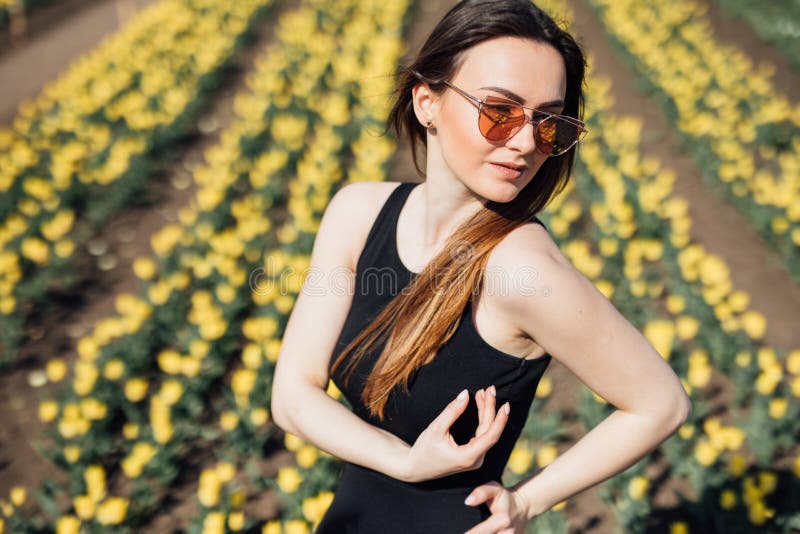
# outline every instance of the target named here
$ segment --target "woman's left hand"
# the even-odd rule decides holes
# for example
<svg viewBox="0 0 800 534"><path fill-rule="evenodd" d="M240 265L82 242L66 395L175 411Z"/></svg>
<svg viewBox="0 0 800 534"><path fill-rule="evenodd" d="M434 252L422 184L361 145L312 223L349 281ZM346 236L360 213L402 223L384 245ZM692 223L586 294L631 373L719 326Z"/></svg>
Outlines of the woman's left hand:
<svg viewBox="0 0 800 534"><path fill-rule="evenodd" d="M472 490L470 496L474 498L470 505L474 506L486 502L493 515L464 533L466 534L523 534L527 519L527 515L523 498L517 493L507 489L496 481L491 481Z"/></svg>

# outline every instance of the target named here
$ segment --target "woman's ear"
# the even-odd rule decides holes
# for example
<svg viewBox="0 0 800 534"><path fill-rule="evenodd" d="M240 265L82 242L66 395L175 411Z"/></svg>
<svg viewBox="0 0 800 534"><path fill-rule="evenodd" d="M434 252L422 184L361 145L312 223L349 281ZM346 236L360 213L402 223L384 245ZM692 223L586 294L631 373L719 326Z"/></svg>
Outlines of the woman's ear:
<svg viewBox="0 0 800 534"><path fill-rule="evenodd" d="M426 128L436 126L436 115L438 111L439 103L439 96L431 90L426 82L419 82L412 90L412 98L415 114L419 122Z"/></svg>

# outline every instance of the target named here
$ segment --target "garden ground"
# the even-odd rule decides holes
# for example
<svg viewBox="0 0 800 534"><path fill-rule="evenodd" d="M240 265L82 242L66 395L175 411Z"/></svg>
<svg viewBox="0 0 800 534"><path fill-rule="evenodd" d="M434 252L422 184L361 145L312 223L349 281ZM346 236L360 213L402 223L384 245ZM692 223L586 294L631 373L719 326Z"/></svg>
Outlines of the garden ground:
<svg viewBox="0 0 800 534"><path fill-rule="evenodd" d="M42 427L37 418L37 401L49 389L29 386L29 378L51 357L60 356L74 361L74 341L91 329L95 321L112 313L115 294L136 289L138 282L129 266L131 258L149 253L149 236L168 221L174 221L178 210L192 195L190 170L202 161L204 148L216 142L219 133L232 118L232 97L239 89L255 55L271 37L272 18L261 22L256 38L241 53L238 60L203 112L196 132L176 147L175 159L164 163L142 203L114 216L96 242L117 258L117 267L106 271L99 269L93 256L85 253L87 281L79 287L55 297L51 309L30 320L26 341L17 363L0 375L0 413L4 414L0 432L0 494L5 495L12 486L36 487L47 478L60 478L60 473L41 458L34 448ZM800 288L791 281L778 258L737 210L707 191L691 158L679 151L677 137L656 106L636 89L633 74L614 52L610 42L585 0L568 0L575 14L575 36L594 55L596 73L613 79L614 113L637 115L646 123L642 153L657 158L677 174L676 192L689 200L693 240L724 259L730 267L734 286L749 292L753 307L767 317L766 342L780 348L800 348L800 330L792 328L800 319ZM29 19L28 36L11 47L7 34L0 39L0 124L9 124L21 100L35 95L45 81L54 79L72 59L94 47L104 36L117 29L127 15L153 0L82 1L74 0L61 3L60 11L34 12ZM774 49L762 43L747 25L726 16L707 0L717 40L742 47L755 61L768 61L776 65L775 85L795 102L800 98L800 76ZM569 500L570 532L609 532L614 519L592 488ZM152 531L165 532L182 526L194 508L196 475L173 493L171 506L153 520ZM455 2L443 0L423 1L409 34L409 54L415 52L433 25ZM566 410L576 404L577 379L554 359L548 371L553 381L552 406ZM393 180L417 180L407 145L401 139L392 174ZM265 519L273 516L279 504L271 494L247 504L248 515ZM658 488L653 505L667 507L675 503L669 495L679 481L667 480ZM266 474L291 461L290 454L278 453L263 460ZM580 438L577 421L569 433L572 439ZM205 459L197 458L195 467L198 473ZM724 402L724 384L720 384L720 402ZM280 10L292 8L290 3L283 3Z"/></svg>

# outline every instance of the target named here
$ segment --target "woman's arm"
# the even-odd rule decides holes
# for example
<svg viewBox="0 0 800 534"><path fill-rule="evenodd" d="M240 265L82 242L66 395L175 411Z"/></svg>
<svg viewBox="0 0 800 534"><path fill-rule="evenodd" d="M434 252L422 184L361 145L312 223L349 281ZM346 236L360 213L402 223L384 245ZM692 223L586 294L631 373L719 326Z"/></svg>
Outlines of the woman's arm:
<svg viewBox="0 0 800 534"><path fill-rule="evenodd" d="M275 423L284 430L298 436L340 459L370 468L400 480L405 480L406 474L403 468L404 460L408 453L410 446L396 436L364 421L317 386L299 384L292 389L291 397L297 404L287 406L283 404L279 413L272 412Z"/></svg>
<svg viewBox="0 0 800 534"><path fill-rule="evenodd" d="M561 455L536 474L516 484L510 489L521 495L527 507L527 516L529 520L547 511L556 504L625 470L655 448L678 428L686 418L679 413L682 408L676 408L676 415L671 418L656 415L638 414L618 409L612 413ZM683 406L683 401L677 401L676 406Z"/></svg>
<svg viewBox="0 0 800 534"><path fill-rule="evenodd" d="M529 229L538 233L520 240L504 254L506 265L511 265L516 285L505 300L510 317L517 317L518 326L590 388L617 409L563 454L534 476L515 485L514 489L528 506L528 517L532 518L564 500L630 467L672 434L687 418L691 409L690 400L673 370L645 338L582 273L577 270L552 242L542 228ZM526 278L523 273L536 274Z"/></svg>
<svg viewBox="0 0 800 534"><path fill-rule="evenodd" d="M304 284L298 296L285 329L273 380L271 403L273 421L284 430L299 436L323 450L343 460L365 466L399 479L404 477L401 467L410 447L398 437L364 421L326 393L329 380L329 362L352 302L355 272L354 250L360 250L366 238L366 230L381 204L375 202L374 188L384 185L363 182L348 184L337 191L325 211L315 239L308 273L291 273L295 276L305 275ZM269 289L278 292L288 284L282 283Z"/></svg>

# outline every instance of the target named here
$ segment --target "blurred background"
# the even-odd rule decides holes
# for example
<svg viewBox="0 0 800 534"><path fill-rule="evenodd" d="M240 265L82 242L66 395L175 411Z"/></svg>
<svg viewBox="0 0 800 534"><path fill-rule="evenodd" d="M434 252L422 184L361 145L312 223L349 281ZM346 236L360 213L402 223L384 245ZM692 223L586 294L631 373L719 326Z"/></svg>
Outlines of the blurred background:
<svg viewBox="0 0 800 534"><path fill-rule="evenodd" d="M413 54L454 0L0 0L0 532L194 532L311 533L332 500L341 464L337 459L272 424L269 394L282 332L302 281L309 257L322 213L333 194L346 182L364 180L418 181L406 142L381 133L390 106L394 67ZM794 0L546 0L535 2L578 38L590 58L585 117L590 134L579 146L571 184L540 216L566 255L641 330L680 376L694 407L690 420L657 450L617 476L563 502L529 524L536 533L686 532L800 532L800 5ZM503 475L506 486L535 474L615 409L554 360L542 379L526 426ZM331 382L328 394L347 403Z"/></svg>

